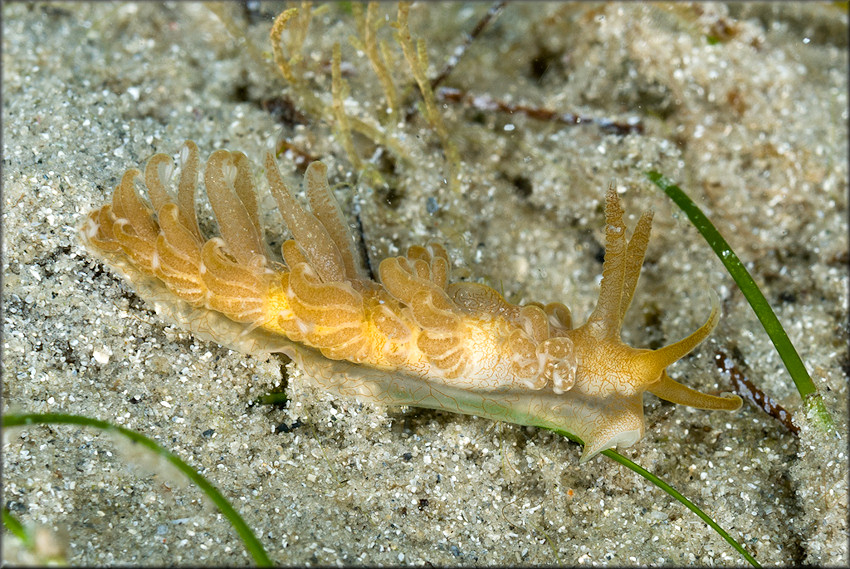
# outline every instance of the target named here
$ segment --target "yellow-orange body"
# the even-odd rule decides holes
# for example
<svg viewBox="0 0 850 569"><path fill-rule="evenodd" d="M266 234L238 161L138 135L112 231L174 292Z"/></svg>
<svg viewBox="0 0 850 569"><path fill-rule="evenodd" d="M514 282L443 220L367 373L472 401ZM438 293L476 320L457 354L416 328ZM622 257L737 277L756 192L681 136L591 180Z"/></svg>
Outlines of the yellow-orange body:
<svg viewBox="0 0 850 569"><path fill-rule="evenodd" d="M139 170L129 169L114 192L112 203L90 212L80 232L87 247L123 273L161 312L201 335L249 353L285 352L304 368L307 376L326 389L376 402L435 408L519 423L566 430L585 441L584 461L607 448L632 445L644 434L642 395L647 390L670 401L708 409L738 409L741 398L712 396L696 392L668 378L665 368L689 352L711 332L719 317L716 299L709 320L688 338L658 350L635 349L620 342L620 327L634 292L649 237L652 215L645 213L627 241L618 195L610 189L606 199L606 251L599 303L585 324L573 329L569 311L562 303L513 305L491 288L471 282L450 283L450 261L442 245L412 246L406 256L387 258L379 265L379 281L372 280L364 270L348 227L327 183L325 166L315 161L304 174L310 210L303 208L285 185L270 153L263 163L269 187L292 237L282 245L282 263L273 261L263 240L251 165L243 153L218 150L209 157L204 174L206 191L222 236L205 240L198 227L194 205L199 165L197 146L188 141L181 155L181 171L176 199L166 189L173 170L171 159L160 153L149 160L144 176L150 207L134 189Z"/></svg>

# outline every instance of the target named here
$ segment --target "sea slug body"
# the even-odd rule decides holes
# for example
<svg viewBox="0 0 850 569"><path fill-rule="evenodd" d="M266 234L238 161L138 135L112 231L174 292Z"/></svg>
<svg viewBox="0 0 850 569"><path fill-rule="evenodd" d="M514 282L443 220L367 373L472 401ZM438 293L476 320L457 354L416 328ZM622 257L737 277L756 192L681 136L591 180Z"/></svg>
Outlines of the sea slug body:
<svg viewBox="0 0 850 569"><path fill-rule="evenodd" d="M206 239L199 229L194 200L200 167L197 145L188 140L181 152L176 197L167 189L174 171L172 159L160 153L149 159L143 177L149 204L136 191L137 169L127 170L108 203L88 214L79 232L87 249L121 272L157 311L205 338L247 353L283 352L297 362L317 385L337 393L379 403L433 408L511 422L566 430L584 441L583 463L607 448L631 446L645 434L642 396L645 390L671 402L706 409L737 410L742 403L738 396L714 396L695 391L669 378L665 369L697 346L713 330L720 316L716 295L707 322L686 338L657 350L631 348L620 341L620 328L634 293L650 235L652 214L642 214L629 240L617 192L610 188L606 197L606 249L598 304L585 324L574 329L569 311L562 303L514 305L489 286L467 282L450 282L450 263L446 250L438 244L410 247L406 255L382 260L377 283L365 271L342 213L328 185L324 164L312 162L304 173L309 210L300 204L283 180L272 154L264 156L265 177L291 238L282 244L282 262L274 261L264 241L251 162L243 153L218 150L208 158L203 181L221 236Z"/></svg>

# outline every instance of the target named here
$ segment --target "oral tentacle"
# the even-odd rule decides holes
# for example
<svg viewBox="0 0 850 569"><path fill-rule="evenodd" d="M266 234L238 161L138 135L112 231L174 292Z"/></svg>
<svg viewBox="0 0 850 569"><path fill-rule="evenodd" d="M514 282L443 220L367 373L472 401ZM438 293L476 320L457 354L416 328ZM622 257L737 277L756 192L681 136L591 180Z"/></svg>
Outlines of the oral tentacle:
<svg viewBox="0 0 850 569"><path fill-rule="evenodd" d="M649 392L664 400L677 404L705 410L719 410L734 411L740 408L743 400L737 395L717 396L706 394L688 387L671 379L666 371L662 373L661 380L647 388Z"/></svg>
<svg viewBox="0 0 850 569"><path fill-rule="evenodd" d="M640 366L647 370L645 374L648 377L659 377L665 369L692 351L698 345L709 336L719 321L720 315L720 305L719 300L715 292L709 288L711 303L711 311L705 323L687 337L674 343L653 351L643 353L638 358Z"/></svg>

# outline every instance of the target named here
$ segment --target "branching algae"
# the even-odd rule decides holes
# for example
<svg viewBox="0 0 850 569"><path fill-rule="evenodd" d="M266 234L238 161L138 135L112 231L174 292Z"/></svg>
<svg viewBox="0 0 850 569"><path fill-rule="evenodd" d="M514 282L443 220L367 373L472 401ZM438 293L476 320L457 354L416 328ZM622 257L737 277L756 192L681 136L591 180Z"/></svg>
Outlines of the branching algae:
<svg viewBox="0 0 850 569"><path fill-rule="evenodd" d="M128 169L113 194L112 202L89 213L80 231L87 248L121 272L158 311L201 336L250 354L285 352L322 388L380 404L419 406L572 432L584 441L583 463L605 449L631 446L645 434L642 398L645 390L671 402L706 409L738 410L740 397L706 395L671 380L665 369L691 351L708 336L719 320L719 304L714 294L709 319L688 337L657 350L632 348L620 341L621 324L633 297L649 239L652 215L644 212L628 240L621 204L613 187L606 193L606 248L599 299L586 324L573 328L569 310L561 303L514 305L485 284L450 281L450 260L442 245L411 246L405 256L385 258L379 265L379 281L372 280L361 263L343 215L328 185L325 166L319 161L309 165L304 178L309 209L302 206L284 182L272 153L267 153L263 164L267 183L292 238L282 243L282 262L276 261L264 242L252 166L245 154L218 149L207 159L203 180L221 235L210 239L199 230L194 202L200 163L197 145L187 141L181 153L176 197L167 189L175 170L170 157L159 153L148 161L143 177L149 203L135 189L140 170Z"/></svg>

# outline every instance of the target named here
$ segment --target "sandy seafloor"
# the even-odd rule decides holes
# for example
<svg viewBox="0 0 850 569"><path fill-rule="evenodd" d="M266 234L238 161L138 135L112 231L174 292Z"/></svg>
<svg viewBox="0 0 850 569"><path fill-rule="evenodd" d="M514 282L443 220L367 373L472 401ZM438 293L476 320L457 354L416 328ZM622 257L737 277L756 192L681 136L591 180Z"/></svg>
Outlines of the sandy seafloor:
<svg viewBox="0 0 850 569"><path fill-rule="evenodd" d="M199 3L5 4L3 15L3 413L73 413L110 421L151 436L204 474L229 498L278 564L485 564L742 565L744 559L694 515L640 477L601 456L579 467L580 447L547 432L437 411L379 407L316 391L291 364L243 355L198 339L162 319L124 282L80 247L74 232L86 211L104 202L126 168L141 166L156 151L174 155L187 137L196 140L205 156L215 148L241 149L256 160L280 136L327 163L350 222L357 203L364 240L373 261L431 239L447 245L458 275L499 287L510 300L564 301L580 323L593 308L601 273L603 191L613 181L621 193L630 228L644 209L655 210L654 235L623 337L636 347L658 347L689 334L709 312L708 288L718 291L725 315L708 342L670 369L674 377L701 391L728 391L731 385L712 360L717 348L731 355L750 379L794 414L803 426L800 438L752 404L733 414L685 409L645 395L647 435L624 454L657 473L706 510L764 564L848 564L847 503L848 238L847 233L847 5L681 5L671 7L513 3L477 40L445 85L500 99L603 118L643 120L645 133L617 137L593 125L570 127L451 103L441 111L463 161L461 196L446 188L439 139L418 115L392 134L411 159L375 159L391 188L359 182L333 127L307 112L273 116L262 102L293 94L269 65L267 33L279 5L229 11L243 38L234 40L214 13ZM3 433L3 501L16 517L45 536L34 555L5 533L3 547L6 561L43 560L52 547L72 565L243 565L251 562L234 530L196 488L143 452L103 432L68 426L35 426ZM755 277L824 394L839 434L831 439L808 427L789 376L742 295L695 229L642 174L652 167L679 181L716 223ZM365 57L347 41L357 33L350 13L332 4L314 17L304 47L304 73L314 94L330 105L330 46L340 40L349 94L346 110L375 122L385 100ZM427 40L432 77L488 7L484 4L414 6L412 32ZM412 80L387 26L379 31L398 67L396 79L410 103ZM286 381L287 408L250 406L251 401ZM282 156L281 167L297 185L294 164ZM358 151L368 160L374 148L357 136Z"/></svg>

